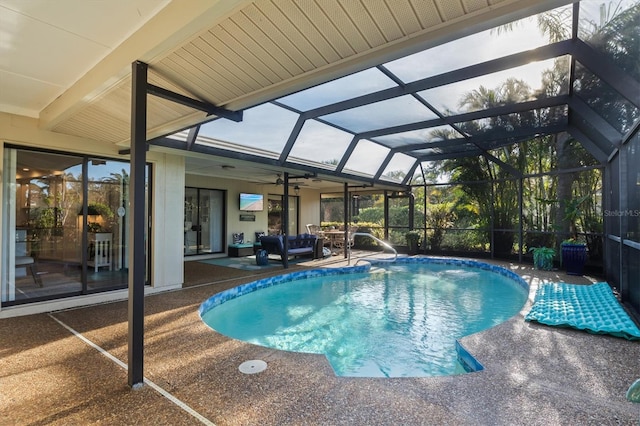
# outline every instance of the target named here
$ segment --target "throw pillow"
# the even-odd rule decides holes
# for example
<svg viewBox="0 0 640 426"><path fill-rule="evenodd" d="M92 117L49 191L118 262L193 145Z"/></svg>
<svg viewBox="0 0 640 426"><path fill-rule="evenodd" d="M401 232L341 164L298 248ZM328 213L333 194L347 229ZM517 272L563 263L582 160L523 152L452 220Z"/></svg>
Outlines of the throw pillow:
<svg viewBox="0 0 640 426"><path fill-rule="evenodd" d="M260 241L260 237L265 236L265 232L255 232L255 241L258 242Z"/></svg>
<svg viewBox="0 0 640 426"><path fill-rule="evenodd" d="M243 244L244 242L244 233L234 233L232 234L233 244Z"/></svg>

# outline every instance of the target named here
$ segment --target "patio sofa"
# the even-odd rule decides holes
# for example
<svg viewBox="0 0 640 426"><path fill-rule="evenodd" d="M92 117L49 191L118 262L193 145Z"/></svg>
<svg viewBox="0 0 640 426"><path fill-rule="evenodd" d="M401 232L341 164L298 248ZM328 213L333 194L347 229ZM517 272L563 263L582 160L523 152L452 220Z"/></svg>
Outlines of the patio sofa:
<svg viewBox="0 0 640 426"><path fill-rule="evenodd" d="M262 236L260 239L261 247L270 254L275 255L279 255L282 261L284 256L293 257L309 255L314 255L318 236L310 234L300 234L296 236L288 236L288 250L285 254L284 245L284 240L282 235L268 236Z"/></svg>

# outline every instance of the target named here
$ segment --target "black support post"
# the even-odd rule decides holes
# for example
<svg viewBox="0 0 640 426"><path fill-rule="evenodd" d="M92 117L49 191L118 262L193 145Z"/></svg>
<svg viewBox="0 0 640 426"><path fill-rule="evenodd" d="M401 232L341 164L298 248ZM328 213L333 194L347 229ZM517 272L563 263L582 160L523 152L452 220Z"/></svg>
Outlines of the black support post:
<svg viewBox="0 0 640 426"><path fill-rule="evenodd" d="M344 196L343 194L344 199L344 258L346 259L348 256L348 233L350 217L349 214L349 192L348 183L344 182Z"/></svg>
<svg viewBox="0 0 640 426"><path fill-rule="evenodd" d="M288 255L289 243L288 238L289 216L289 173L285 171L284 176L283 201L282 222L283 245L284 249L284 253L282 257L283 266L286 270L288 267Z"/></svg>
<svg viewBox="0 0 640 426"><path fill-rule="evenodd" d="M131 230L128 243L131 250L131 255L129 260L128 303L128 385L134 389L143 386L144 334L144 293L146 261L145 256L145 178L146 156L147 94L147 64L137 61L132 64L131 142L130 202L130 210L129 225Z"/></svg>
<svg viewBox="0 0 640 426"><path fill-rule="evenodd" d="M389 204L388 191L384 189L384 237L385 241L389 241Z"/></svg>
<svg viewBox="0 0 640 426"><path fill-rule="evenodd" d="M518 182L518 197L519 219L518 242L519 261L521 264L523 260L524 238L524 232L523 219L524 215L523 204L523 178L521 177Z"/></svg>

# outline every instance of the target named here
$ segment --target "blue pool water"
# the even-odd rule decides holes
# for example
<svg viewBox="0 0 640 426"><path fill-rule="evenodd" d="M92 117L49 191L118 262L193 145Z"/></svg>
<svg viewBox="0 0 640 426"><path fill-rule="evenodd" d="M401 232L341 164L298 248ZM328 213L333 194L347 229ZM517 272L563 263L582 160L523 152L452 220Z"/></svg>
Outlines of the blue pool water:
<svg viewBox="0 0 640 426"><path fill-rule="evenodd" d="M424 261L381 265L378 272L359 267L356 273L339 272L294 274L289 278L269 279L232 289L211 298L201 306L201 315L204 322L223 335L248 342L277 349L326 355L337 375L368 377L414 377L459 374L470 370L461 361L456 339L495 326L519 312L527 298L526 284L514 274L496 267L476 262L438 263Z"/></svg>

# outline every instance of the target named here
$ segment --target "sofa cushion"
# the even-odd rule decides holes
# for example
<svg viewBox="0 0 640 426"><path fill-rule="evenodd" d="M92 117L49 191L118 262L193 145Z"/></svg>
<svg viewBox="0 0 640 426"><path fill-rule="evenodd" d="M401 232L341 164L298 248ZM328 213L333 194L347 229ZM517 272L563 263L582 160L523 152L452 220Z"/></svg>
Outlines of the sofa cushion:
<svg viewBox="0 0 640 426"><path fill-rule="evenodd" d="M287 236L288 250L288 255L312 254L314 251L315 243L317 239L316 235L306 234L302 234L295 236ZM263 248L271 254L277 254L282 257L284 253L284 239L282 235L276 236L264 236L259 239Z"/></svg>

